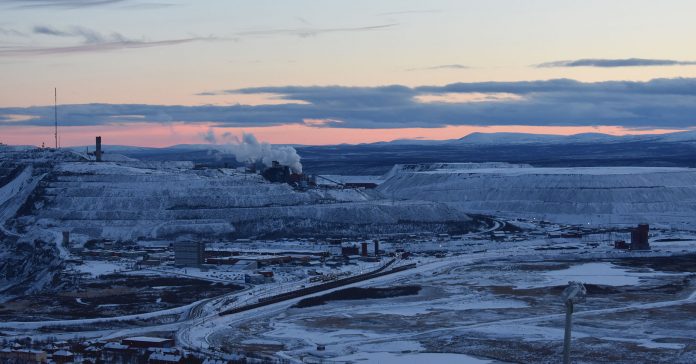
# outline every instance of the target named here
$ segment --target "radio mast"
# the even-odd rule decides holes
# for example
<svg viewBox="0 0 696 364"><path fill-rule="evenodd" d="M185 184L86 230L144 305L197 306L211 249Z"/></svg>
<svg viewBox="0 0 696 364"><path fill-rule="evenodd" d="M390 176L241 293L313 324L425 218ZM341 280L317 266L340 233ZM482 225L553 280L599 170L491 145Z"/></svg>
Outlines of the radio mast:
<svg viewBox="0 0 696 364"><path fill-rule="evenodd" d="M55 135L55 148L58 149L58 129L57 110L57 88L54 88L54 116L55 132L54 137Z"/></svg>

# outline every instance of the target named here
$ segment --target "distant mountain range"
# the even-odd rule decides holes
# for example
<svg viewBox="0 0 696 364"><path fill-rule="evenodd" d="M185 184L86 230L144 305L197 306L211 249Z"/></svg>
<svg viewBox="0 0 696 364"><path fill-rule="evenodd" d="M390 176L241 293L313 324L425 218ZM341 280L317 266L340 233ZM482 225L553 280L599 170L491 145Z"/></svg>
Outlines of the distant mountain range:
<svg viewBox="0 0 696 364"><path fill-rule="evenodd" d="M422 146L439 145L476 144L496 145L517 144L579 144L602 143L639 142L696 142L696 130L661 134L651 134L618 136L600 133L583 133L570 135L541 134L501 132L489 133L475 132L458 139L439 140L419 139L397 139L392 141L356 144L344 144L321 146L316 146L297 144L284 144L296 148L319 147L378 146L407 145L417 145ZM133 153L171 150L172 152L181 151L203 151L224 149L224 144L179 144L166 147L147 147L120 145L103 145L113 151ZM82 151L86 148L93 149L93 145L87 146L68 147L77 151Z"/></svg>
<svg viewBox="0 0 696 364"><path fill-rule="evenodd" d="M401 140L369 144L330 146L312 146L297 148L306 170L319 173L350 174L383 174L394 164L443 162L496 162L525 163L537 166L561 167L588 166L669 166L696 167L696 131L663 134L614 136L598 133L586 133L567 136L518 133L472 133L462 138L441 141L423 140Z"/></svg>
<svg viewBox="0 0 696 364"><path fill-rule="evenodd" d="M399 140L366 144L347 144L324 146L311 146L293 145L297 150L308 173L355 175L384 174L395 164L445 162L497 162L526 163L538 166L677 166L696 167L696 131L663 134L615 136L597 133L586 133L567 136L519 133L473 133L459 139L441 140ZM108 153L116 153L143 160L190 160L200 165L233 167L241 165L232 154L222 152L224 146L205 144L185 144L161 148L155 148L106 145L102 148ZM84 151L86 146L72 148L78 151Z"/></svg>
<svg viewBox="0 0 696 364"><path fill-rule="evenodd" d="M488 133L475 132L459 139L439 140L430 140L404 139L387 142L371 143L377 145L432 145L455 144L494 144L498 145L511 144L560 144L575 143L579 144L596 143L637 142L643 141L662 142L696 142L696 130L663 134L655 134L633 135L617 136L599 133L585 133L570 135L536 134L528 133L512 133L508 132Z"/></svg>
<svg viewBox="0 0 696 364"><path fill-rule="evenodd" d="M579 143L577 144L599 143L636 142L645 141L660 142L696 142L696 131L687 131L664 134L656 134L634 135L617 136L599 133L584 133L565 136L559 135L517 133L473 133L457 140L457 142L464 143L489 144L542 144Z"/></svg>

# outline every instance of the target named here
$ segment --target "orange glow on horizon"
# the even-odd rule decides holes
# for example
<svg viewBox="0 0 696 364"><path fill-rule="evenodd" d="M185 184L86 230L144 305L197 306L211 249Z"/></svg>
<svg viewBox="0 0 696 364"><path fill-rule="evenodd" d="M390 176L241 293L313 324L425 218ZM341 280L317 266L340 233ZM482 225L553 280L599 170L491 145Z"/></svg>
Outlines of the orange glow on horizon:
<svg viewBox="0 0 696 364"><path fill-rule="evenodd" d="M581 126L577 127L561 126L529 126L525 125L485 126L447 126L439 128L362 129L350 129L330 127L317 127L318 123L243 128L218 127L213 124L191 124L175 123L169 124L143 123L141 124L118 124L95 126L67 126L59 128L60 144L66 147L71 146L92 145L95 136L99 135L103 137L105 144L150 147L165 147L178 144L208 144L202 135L211 129L216 136L217 144L223 144L231 140L222 136L226 133L239 136L243 133L252 133L261 141L276 144L289 144L322 145L371 143L405 139L443 140L460 138L475 132L486 133L508 132L517 133L568 135L584 133L599 133L613 135L661 134L682 131L678 129L662 129L636 130L613 126ZM0 142L13 145L39 145L43 142L50 146L53 139L53 127L6 126L2 128L3 134Z"/></svg>
<svg viewBox="0 0 696 364"><path fill-rule="evenodd" d="M259 140L275 144L325 145L370 143L403 139L443 140L460 138L475 132L489 133L502 132L541 134L568 135L583 133L598 133L618 135L661 134L682 131L681 129L662 129L636 130L613 126L580 126L576 127L556 126L526 126L522 125L504 126L449 126L437 128L362 129L352 129L315 126L322 125L317 123L306 125L298 124L264 127L218 127L211 123L192 124L176 123L169 124L144 123L140 124L117 124L97 126L61 127L59 133L61 146L78 146L93 145L95 135L102 135L105 144L151 147L164 147L179 144L207 144L203 136L211 129L216 136L218 145L230 140L223 137L225 133L239 136L243 133L253 133ZM53 127L6 126L1 128L0 142L13 145L40 145L44 142L51 146L53 135Z"/></svg>

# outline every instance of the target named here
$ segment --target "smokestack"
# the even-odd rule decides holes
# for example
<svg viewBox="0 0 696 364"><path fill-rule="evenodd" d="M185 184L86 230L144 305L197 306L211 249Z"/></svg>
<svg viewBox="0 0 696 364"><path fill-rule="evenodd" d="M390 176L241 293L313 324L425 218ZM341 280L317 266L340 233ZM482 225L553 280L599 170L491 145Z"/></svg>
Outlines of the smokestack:
<svg viewBox="0 0 696 364"><path fill-rule="evenodd" d="M379 256L379 240L375 239L374 242L374 252L375 256Z"/></svg>
<svg viewBox="0 0 696 364"><path fill-rule="evenodd" d="M367 242L362 242L361 247L361 255L364 256L368 256L368 246Z"/></svg>
<svg viewBox="0 0 696 364"><path fill-rule="evenodd" d="M97 163L102 161L101 137L102 136L97 136L96 139L96 146L95 155Z"/></svg>

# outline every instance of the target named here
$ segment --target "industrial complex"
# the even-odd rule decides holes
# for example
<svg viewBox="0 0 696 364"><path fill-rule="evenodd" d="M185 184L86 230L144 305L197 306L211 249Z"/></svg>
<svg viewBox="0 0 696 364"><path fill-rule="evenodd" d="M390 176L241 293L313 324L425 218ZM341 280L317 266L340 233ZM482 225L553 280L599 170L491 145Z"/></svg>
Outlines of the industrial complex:
<svg viewBox="0 0 696 364"><path fill-rule="evenodd" d="M691 332L675 310L693 302L689 264L696 239L689 231L690 207L677 201L670 211L643 202L641 190L663 182L665 195L678 194L673 181L691 181L693 171L663 168L630 170L645 176L629 187L623 176L630 171L594 169L561 170L495 163L398 165L385 176L317 175L270 158L267 164L240 162L238 167L214 167L183 161L140 161L117 154L97 138L94 150L13 149L3 152L0 186L6 262L0 329L3 345L0 356L4 362L69 363L170 363L359 362L364 350L385 350L397 360L413 353L448 351L454 360L490 358L504 362L554 361L562 349L539 350L561 340L557 336L558 319L543 307L561 310L556 298L569 281L583 281L588 300L576 304L575 345L584 350L598 342L615 344L618 333L656 359L680 350L693 357L685 338ZM664 319L680 329L669 331L660 328L623 330L616 321L610 329L594 331L606 311L632 316L636 307L666 310ZM535 195L552 200L543 211L538 210ZM568 202L568 189L576 189L577 203ZM615 200L609 208L599 197L610 194ZM605 220L610 207L623 212ZM534 332L531 338L520 339L518 332ZM637 351L620 349L626 358Z"/></svg>

